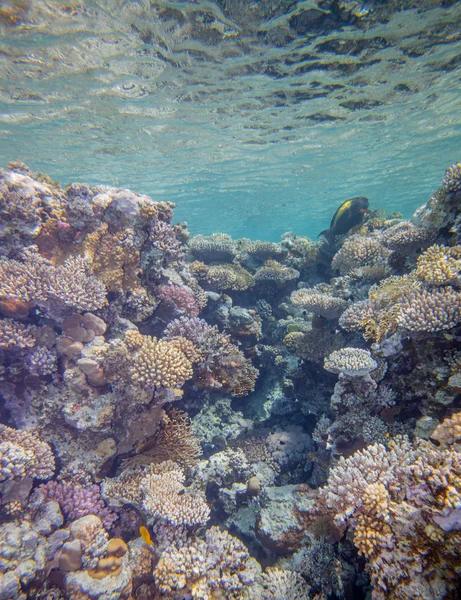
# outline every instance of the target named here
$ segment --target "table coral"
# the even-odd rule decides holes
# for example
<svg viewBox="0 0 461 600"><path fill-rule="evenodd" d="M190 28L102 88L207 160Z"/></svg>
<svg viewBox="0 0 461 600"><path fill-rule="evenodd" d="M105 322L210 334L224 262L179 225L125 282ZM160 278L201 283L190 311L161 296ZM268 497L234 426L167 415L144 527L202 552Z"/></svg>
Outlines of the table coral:
<svg viewBox="0 0 461 600"><path fill-rule="evenodd" d="M329 357L325 359L324 365L326 370L335 373L342 373L349 376L360 377L367 375L372 371L378 367L377 363L372 357L370 351L362 349L348 347L332 352Z"/></svg>
<svg viewBox="0 0 461 600"><path fill-rule="evenodd" d="M196 235L189 240L188 245L193 254L202 259L210 261L219 261L221 260L231 262L233 259L237 251L237 245L228 234L216 233L210 236Z"/></svg>
<svg viewBox="0 0 461 600"><path fill-rule="evenodd" d="M302 288L293 292L290 297L291 301L295 306L322 316L329 319L333 319L339 317L343 311L347 308L348 304L345 300L321 292L315 289Z"/></svg>
<svg viewBox="0 0 461 600"><path fill-rule="evenodd" d="M264 265L255 272L254 277L255 282L261 284L273 284L279 287L282 287L288 283L298 278L300 274L297 270L283 265L275 260L267 260Z"/></svg>

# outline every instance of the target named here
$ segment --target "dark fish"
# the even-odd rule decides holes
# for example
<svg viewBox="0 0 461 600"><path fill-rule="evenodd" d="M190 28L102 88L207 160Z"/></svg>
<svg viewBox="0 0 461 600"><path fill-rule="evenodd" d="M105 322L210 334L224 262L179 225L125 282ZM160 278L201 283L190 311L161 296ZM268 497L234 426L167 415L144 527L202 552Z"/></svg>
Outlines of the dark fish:
<svg viewBox="0 0 461 600"><path fill-rule="evenodd" d="M331 221L329 229L322 231L319 236L323 236L328 240L337 235L341 235L346 233L353 227L361 223L363 218L364 213L368 211L369 200L365 197L355 197L344 201L335 213Z"/></svg>

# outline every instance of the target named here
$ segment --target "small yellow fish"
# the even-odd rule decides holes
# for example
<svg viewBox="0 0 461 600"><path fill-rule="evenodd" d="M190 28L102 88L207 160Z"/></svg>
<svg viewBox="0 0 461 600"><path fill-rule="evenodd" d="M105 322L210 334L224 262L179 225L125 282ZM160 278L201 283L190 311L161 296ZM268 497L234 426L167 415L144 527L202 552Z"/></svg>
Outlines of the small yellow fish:
<svg viewBox="0 0 461 600"><path fill-rule="evenodd" d="M147 544L153 547L153 543L150 534L148 530L145 526L140 526L139 530L142 540Z"/></svg>

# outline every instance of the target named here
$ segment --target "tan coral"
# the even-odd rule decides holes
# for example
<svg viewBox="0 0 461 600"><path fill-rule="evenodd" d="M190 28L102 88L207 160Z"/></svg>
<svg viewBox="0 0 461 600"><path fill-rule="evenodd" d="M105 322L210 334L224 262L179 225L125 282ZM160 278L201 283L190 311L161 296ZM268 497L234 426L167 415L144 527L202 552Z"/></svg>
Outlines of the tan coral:
<svg viewBox="0 0 461 600"><path fill-rule="evenodd" d="M27 476L40 479L48 479L53 475L55 468L55 462L52 450L48 443L42 441L34 431L30 430L16 430L0 423L0 455L1 459L0 470L0 481L5 480L20 478Z"/></svg>
<svg viewBox="0 0 461 600"><path fill-rule="evenodd" d="M383 263L389 252L383 247L378 239L373 237L366 237L359 235L353 235L345 241L340 250L334 255L331 265L332 269L339 270L341 275L349 274L352 270L364 267L371 267Z"/></svg>
<svg viewBox="0 0 461 600"><path fill-rule="evenodd" d="M34 330L31 325L27 325L11 319L2 319L0 322L0 348L7 349L11 349L15 347L20 348L31 348L37 343L34 334Z"/></svg>
<svg viewBox="0 0 461 600"><path fill-rule="evenodd" d="M150 388L161 386L176 389L181 387L187 379L191 379L193 375L192 364L181 351L169 341L161 340L147 336L140 336L131 332L127 332L126 340L136 352L132 358L130 368L131 381L139 387Z"/></svg>
<svg viewBox="0 0 461 600"><path fill-rule="evenodd" d="M173 461L169 460L158 464L152 464L139 484L143 494L143 506L147 514L162 519L175 526L182 525L193 526L206 523L210 514L210 510L202 493L198 491L188 489L184 487L185 476L183 470Z"/></svg>
<svg viewBox="0 0 461 600"><path fill-rule="evenodd" d="M253 285L254 281L253 277L249 271L237 264L232 264L214 265L208 266L198 261L196 261L190 264L190 270L196 276L199 281L203 281L214 286L218 289L224 290L229 289L239 291L244 291Z"/></svg>
<svg viewBox="0 0 461 600"><path fill-rule="evenodd" d="M140 266L140 254L135 239L134 231L130 229L113 233L108 232L108 223L103 223L99 229L87 235L83 244L83 249L86 256L90 258L94 275L98 277L105 285L109 291L129 291L140 287L139 275L141 271Z"/></svg>
<svg viewBox="0 0 461 600"><path fill-rule="evenodd" d="M433 245L426 250L422 255L418 257L415 272L416 277L421 281L429 285L437 286L442 285L459 285L461 282L461 246L450 247L446 247L439 245Z"/></svg>
<svg viewBox="0 0 461 600"><path fill-rule="evenodd" d="M444 421L438 425L431 435L431 438L439 442L443 447L461 441L461 412L459 412L454 414L449 418L444 419Z"/></svg>
<svg viewBox="0 0 461 600"><path fill-rule="evenodd" d="M298 290L293 291L290 297L292 303L296 306L327 318L331 319L339 317L343 311L347 308L348 304L346 301L341 298L335 297L315 289L303 288Z"/></svg>

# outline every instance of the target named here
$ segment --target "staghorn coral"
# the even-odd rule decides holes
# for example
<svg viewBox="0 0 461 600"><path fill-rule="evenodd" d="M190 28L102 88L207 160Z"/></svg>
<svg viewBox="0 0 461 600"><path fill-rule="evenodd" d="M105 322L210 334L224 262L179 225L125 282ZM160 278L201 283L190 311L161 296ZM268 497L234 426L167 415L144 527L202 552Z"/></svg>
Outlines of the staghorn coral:
<svg viewBox="0 0 461 600"><path fill-rule="evenodd" d="M328 371L334 373L341 373L349 376L358 377L366 376L378 366L377 362L372 357L370 351L362 349L348 347L332 352L329 357L325 359L324 368Z"/></svg>
<svg viewBox="0 0 461 600"><path fill-rule="evenodd" d="M255 272L254 277L254 282L262 284L273 284L281 288L289 282L298 278L300 274L297 270L283 265L275 260L267 260L264 265Z"/></svg>
<svg viewBox="0 0 461 600"><path fill-rule="evenodd" d="M144 388L152 389L158 386L162 386L174 389L180 388L186 380L192 378L193 372L191 363L176 345L166 340L158 340L149 336L142 336L138 331L128 330L125 337L127 346L133 353L131 357L129 370L130 378L134 385Z"/></svg>
<svg viewBox="0 0 461 600"><path fill-rule="evenodd" d="M347 308L348 304L345 300L321 292L315 289L303 288L292 292L290 297L291 301L295 306L309 311L329 319L333 319L339 317L343 311Z"/></svg>
<svg viewBox="0 0 461 600"><path fill-rule="evenodd" d="M244 291L251 287L254 283L253 275L241 266L237 264L232 264L214 265L208 266L200 262L196 261L190 264L190 269L192 273L198 280L214 286L219 290L227 290Z"/></svg>
<svg viewBox="0 0 461 600"><path fill-rule="evenodd" d="M358 235L354 235L346 239L339 251L335 255L332 260L331 267L334 270L339 270L341 275L346 275L351 273L354 269L358 269L364 267L373 267L382 265L390 252L385 249L377 238Z"/></svg>
<svg viewBox="0 0 461 600"><path fill-rule="evenodd" d="M164 520L174 526L185 525L190 527L206 523L209 517L210 510L201 492L190 490L184 487L185 476L181 466L170 460L155 464L151 464L139 484L143 495L143 506L148 515Z"/></svg>
<svg viewBox="0 0 461 600"><path fill-rule="evenodd" d="M461 293L449 286L439 288L423 289L411 292L402 299L398 306L398 312L395 313L395 321L397 326L405 331L414 332L435 332L452 328L458 324L461 320Z"/></svg>
<svg viewBox="0 0 461 600"><path fill-rule="evenodd" d="M168 598L175 598L179 591L189 592L191 597L198 600L211 600L215 598L225 598L229 600L250 600L251 586L254 582L257 574L249 561L249 557L246 547L236 538L224 531L220 531L218 527L213 527L206 532L204 540L196 539L180 546L172 545L164 550L157 565L154 570L154 576L162 595Z"/></svg>
<svg viewBox="0 0 461 600"><path fill-rule="evenodd" d="M51 448L48 443L41 441L34 431L16 430L0 423L0 481L4 482L10 480L27 477L42 479L49 479L53 475L55 468L55 460Z"/></svg>
<svg viewBox="0 0 461 600"><path fill-rule="evenodd" d="M450 166L446 171L442 181L442 185L448 192L453 193L459 191L461 188L461 163L457 162Z"/></svg>
<svg viewBox="0 0 461 600"><path fill-rule="evenodd" d="M138 449L138 453L131 458L127 459L123 462L124 467L132 467L171 460L184 467L194 467L202 453L200 442L192 433L190 421L187 414L173 407L168 413L163 416L160 427L155 434L146 440Z"/></svg>
<svg viewBox="0 0 461 600"><path fill-rule="evenodd" d="M102 307L106 302L106 290L103 284L96 278L88 274L86 261L80 257L67 259L62 265L55 267L49 262L35 253L29 251L24 253L24 262L4 259L0 260L0 297L27 302L32 306L38 305L48 313L52 315L54 311L63 312L73 309L80 311L91 311Z"/></svg>
<svg viewBox="0 0 461 600"><path fill-rule="evenodd" d="M189 240L188 245L193 254L202 259L212 261L222 261L220 260L231 262L235 256L237 249L237 244L228 234L216 233L210 236L196 235Z"/></svg>
<svg viewBox="0 0 461 600"><path fill-rule="evenodd" d="M309 587L301 575L295 571L283 570L274 567L270 567L263 573L263 579L264 591L262 596L263 600L279 600L283 598L285 600L308 600L312 598Z"/></svg>
<svg viewBox="0 0 461 600"><path fill-rule="evenodd" d="M415 272L415 276L421 281L432 286L450 285L457 286L461 285L461 246L456 246L451 248L438 245L434 245L430 247L418 257Z"/></svg>
<svg viewBox="0 0 461 600"><path fill-rule="evenodd" d="M421 590L425 591L425 597L447 597L459 584L459 576L452 567L459 561L460 552L456 542L458 534L453 526L457 518L457 508L461 495L461 454L452 448L437 448L425 440L412 445L405 437L389 441L388 448L380 444L374 444L346 459L340 458L338 465L331 470L328 483L319 493L320 512L333 514L336 525L343 527L348 526L353 529L354 543L365 557L373 586L373 599L393 598L403 600L419 597Z"/></svg>

